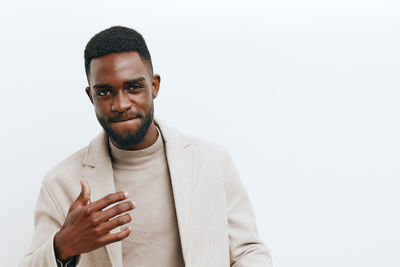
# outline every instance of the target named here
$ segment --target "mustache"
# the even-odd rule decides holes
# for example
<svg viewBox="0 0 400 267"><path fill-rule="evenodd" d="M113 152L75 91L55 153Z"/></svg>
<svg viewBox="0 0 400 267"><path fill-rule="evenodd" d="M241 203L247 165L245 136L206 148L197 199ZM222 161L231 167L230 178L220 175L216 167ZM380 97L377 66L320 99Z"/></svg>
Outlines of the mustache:
<svg viewBox="0 0 400 267"><path fill-rule="evenodd" d="M115 122L124 121L136 118L142 118L142 115L138 113L132 112L123 112L125 113L120 113L117 115L111 118L110 117L110 121Z"/></svg>

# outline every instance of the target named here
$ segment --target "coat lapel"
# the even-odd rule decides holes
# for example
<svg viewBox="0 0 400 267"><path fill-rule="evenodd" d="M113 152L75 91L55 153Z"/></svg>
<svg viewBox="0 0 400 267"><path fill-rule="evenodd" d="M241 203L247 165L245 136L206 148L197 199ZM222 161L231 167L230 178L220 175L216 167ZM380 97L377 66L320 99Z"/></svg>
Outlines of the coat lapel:
<svg viewBox="0 0 400 267"><path fill-rule="evenodd" d="M91 189L91 203L111 193L115 193L115 185L113 175L112 165L108 149L108 136L103 132L92 141L88 148L87 155L84 162L86 166L84 178L88 181ZM109 257L112 267L118 267L122 266L122 251L120 242L116 242L108 245L105 248ZM115 231L120 231L119 226Z"/></svg>
<svg viewBox="0 0 400 267"><path fill-rule="evenodd" d="M155 122L159 127L164 139L167 159L170 175L172 188L179 231L183 256L186 266L189 266L189 254L191 212L193 188L193 165L194 157L193 152L188 149L190 144L186 142L184 136L175 130L168 127L158 121Z"/></svg>

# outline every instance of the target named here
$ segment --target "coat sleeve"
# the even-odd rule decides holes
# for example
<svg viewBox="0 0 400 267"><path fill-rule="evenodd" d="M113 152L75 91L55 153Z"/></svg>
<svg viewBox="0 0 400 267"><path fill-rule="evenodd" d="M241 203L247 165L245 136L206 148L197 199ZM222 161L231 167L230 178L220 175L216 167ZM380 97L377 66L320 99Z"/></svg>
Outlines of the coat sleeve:
<svg viewBox="0 0 400 267"><path fill-rule="evenodd" d="M27 255L26 254L19 266L24 267L40 266L41 267L57 267L57 263L54 251L53 244L54 235L61 228L63 220L61 212L56 205L54 199L44 181L36 204L34 219L35 226L34 229L34 233L31 247Z"/></svg>
<svg viewBox="0 0 400 267"><path fill-rule="evenodd" d="M226 197L226 203L228 215L228 230L229 234L230 262L232 267L271 267L272 265L271 257L268 249L264 243L259 239L255 219L250 201L241 182L230 155L226 152L224 156L224 161L223 165L225 170L224 182L224 186Z"/></svg>

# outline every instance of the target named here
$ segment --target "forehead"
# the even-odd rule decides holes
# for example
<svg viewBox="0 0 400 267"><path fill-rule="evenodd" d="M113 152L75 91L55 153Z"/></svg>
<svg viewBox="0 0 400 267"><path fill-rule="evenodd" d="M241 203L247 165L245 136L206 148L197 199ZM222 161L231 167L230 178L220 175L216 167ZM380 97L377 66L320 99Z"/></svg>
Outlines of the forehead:
<svg viewBox="0 0 400 267"><path fill-rule="evenodd" d="M97 58L91 60L90 65L90 73L89 78L90 84L103 83L117 83L122 82L140 77L140 76L149 79L149 72L147 64L144 63L140 57L139 53L135 51L132 52L114 53L104 56Z"/></svg>

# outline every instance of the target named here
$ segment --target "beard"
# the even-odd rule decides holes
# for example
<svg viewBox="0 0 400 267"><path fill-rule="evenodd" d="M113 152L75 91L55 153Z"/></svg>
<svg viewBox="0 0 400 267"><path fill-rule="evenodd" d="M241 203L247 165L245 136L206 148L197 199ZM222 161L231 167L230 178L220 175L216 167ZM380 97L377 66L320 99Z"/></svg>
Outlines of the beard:
<svg viewBox="0 0 400 267"><path fill-rule="evenodd" d="M138 118L141 120L141 124L137 130L131 131L125 134L120 134L115 132L111 127L109 123L104 118L100 118L96 115L99 122L105 131L108 135L118 146L123 147L127 147L141 143L144 139L146 135L153 120L154 112L154 107L152 103L150 111L143 116L138 114Z"/></svg>

